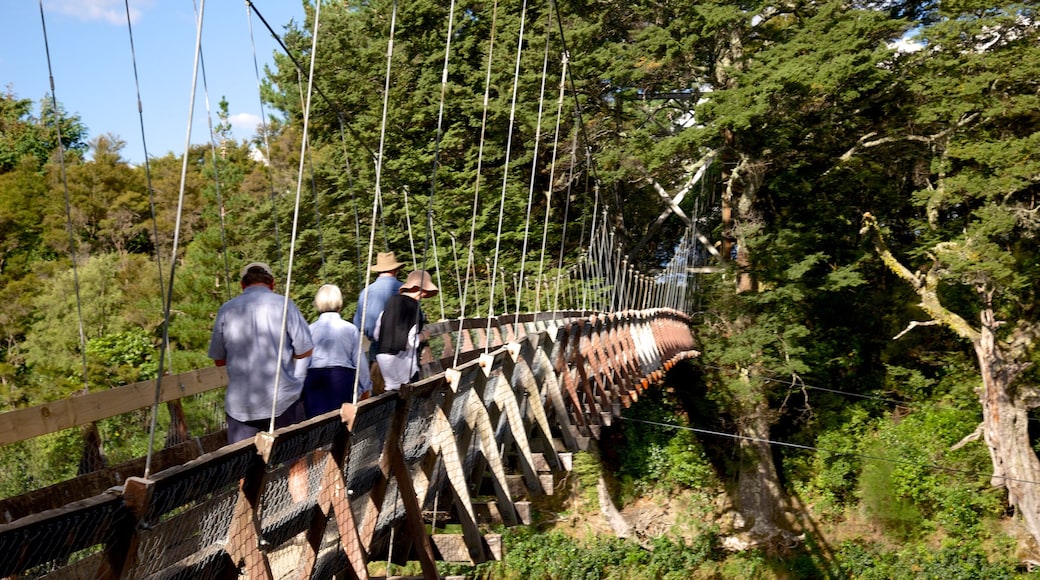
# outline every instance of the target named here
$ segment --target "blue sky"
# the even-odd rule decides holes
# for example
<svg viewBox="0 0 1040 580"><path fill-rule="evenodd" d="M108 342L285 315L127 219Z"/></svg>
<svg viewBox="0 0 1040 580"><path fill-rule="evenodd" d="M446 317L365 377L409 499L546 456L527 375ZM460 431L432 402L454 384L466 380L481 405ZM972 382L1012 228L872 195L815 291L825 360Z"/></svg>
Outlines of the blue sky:
<svg viewBox="0 0 1040 580"><path fill-rule="evenodd" d="M42 0L57 99L68 112L79 115L92 137L112 133L126 142L122 157L136 164L144 159L125 0ZM148 154L154 158L170 152L182 154L187 133L196 35L195 7L201 0L129 0ZM202 47L210 112L216 125L217 106L222 96L228 100L234 136L241 141L255 135L261 112L250 35L250 21L260 72L280 48L260 20L247 7L244 0L206 0L204 8ZM0 38L0 89L37 102L49 96L50 87L39 0L1 0L0 15L4 31ZM300 0L253 0L253 4L280 36L291 19L302 25L305 14ZM191 134L191 143L209 143L205 92L200 69Z"/></svg>

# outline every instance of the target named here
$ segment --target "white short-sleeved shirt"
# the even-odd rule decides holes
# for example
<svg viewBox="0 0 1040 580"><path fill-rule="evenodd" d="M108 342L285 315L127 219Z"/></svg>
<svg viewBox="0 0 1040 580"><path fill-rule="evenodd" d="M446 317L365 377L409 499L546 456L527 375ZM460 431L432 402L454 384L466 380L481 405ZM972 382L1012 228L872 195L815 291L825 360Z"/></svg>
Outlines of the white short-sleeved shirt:
<svg viewBox="0 0 1040 580"><path fill-rule="evenodd" d="M282 329L282 314L285 298L262 285L246 287L241 294L222 305L217 315L212 332L208 355L212 360L225 360L228 377L228 385L225 398L225 412L238 421L252 421L270 418L275 394L275 376L278 371L277 356ZM295 378L293 357L314 349L309 326L295 304L290 299L287 310L286 335L281 359L275 416L280 415L299 399L304 380Z"/></svg>
<svg viewBox="0 0 1040 580"><path fill-rule="evenodd" d="M408 383L419 369L418 361L419 334L417 325L412 325L409 330L405 349L395 354L383 353L377 353L376 358L384 384L384 391L399 390L402 385ZM379 338L382 315L380 315L379 321L376 325L375 338Z"/></svg>

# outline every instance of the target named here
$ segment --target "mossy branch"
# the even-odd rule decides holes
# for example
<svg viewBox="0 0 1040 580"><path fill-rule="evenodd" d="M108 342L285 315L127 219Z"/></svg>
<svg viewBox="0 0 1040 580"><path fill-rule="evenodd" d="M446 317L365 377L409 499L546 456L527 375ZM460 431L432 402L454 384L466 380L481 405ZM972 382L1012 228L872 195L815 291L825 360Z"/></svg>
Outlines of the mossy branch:
<svg viewBox="0 0 1040 580"><path fill-rule="evenodd" d="M925 273L911 271L896 258L886 244L874 216L868 212L863 215L862 235L869 235L877 253L887 268L911 285L920 298L919 306L936 322L953 330L957 335L974 343L979 339L981 333L962 317L943 306L938 296L939 275L935 264Z"/></svg>

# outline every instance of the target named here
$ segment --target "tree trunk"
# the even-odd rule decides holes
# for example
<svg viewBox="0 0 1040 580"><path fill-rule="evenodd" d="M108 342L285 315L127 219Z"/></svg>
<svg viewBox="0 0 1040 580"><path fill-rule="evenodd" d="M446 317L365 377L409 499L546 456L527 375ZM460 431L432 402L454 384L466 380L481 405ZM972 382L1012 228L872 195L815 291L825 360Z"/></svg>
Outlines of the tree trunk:
<svg viewBox="0 0 1040 580"><path fill-rule="evenodd" d="M737 486L737 510L742 520L737 526L741 537L726 538L724 544L728 549L741 550L753 547L774 548L788 544L792 538L791 534L782 528L781 516L785 506L785 498L773 458L769 442L771 413L765 400L761 398L746 415L736 418L739 439L740 462Z"/></svg>
<svg viewBox="0 0 1040 580"><path fill-rule="evenodd" d="M1008 489L1008 502L1022 517L1026 528L1036 543L1040 545L1040 494L1034 482L1040 481L1040 460L1031 445L1028 429L1028 411L1040 405L1040 394L1035 386L1014 385L1015 379L1030 366L1028 348L1040 331L1035 326L1023 325L1016 328L1007 342L1000 342L994 331L1005 322L997 320L992 305L992 291L984 287L976 288L981 300L980 328L976 330L967 321L941 304L938 293L939 277L937 264L923 274L912 271L896 259L887 246L873 216L866 213L862 233L871 235L878 254L889 269L911 285L920 298L919 305L932 319L949 328L962 338L970 340L976 353L982 384L980 398L983 414L983 432L994 470L990 484Z"/></svg>
<svg viewBox="0 0 1040 580"><path fill-rule="evenodd" d="M1026 366L1020 362L1008 361L992 330L993 314L989 309L982 312L983 323L979 337L973 343L980 369L983 386L980 396L983 413L983 435L990 454L994 471L991 480L992 486L1008 488L1008 503L1022 516L1025 526L1034 539L1040 544L1040 495L1034 482L1040 481L1040 460L1032 447L1028 430L1028 411L1037 405L1035 388L1013 388L1012 383Z"/></svg>

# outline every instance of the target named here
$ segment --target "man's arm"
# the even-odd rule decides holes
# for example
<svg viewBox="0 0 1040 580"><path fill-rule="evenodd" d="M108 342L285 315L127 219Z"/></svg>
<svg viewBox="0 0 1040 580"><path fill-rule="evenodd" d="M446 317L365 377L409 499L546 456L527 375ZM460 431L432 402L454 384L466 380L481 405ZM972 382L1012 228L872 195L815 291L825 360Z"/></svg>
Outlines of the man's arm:
<svg viewBox="0 0 1040 580"><path fill-rule="evenodd" d="M292 357L295 359L293 376L297 379L305 379L309 368L310 361L310 357L313 352L313 348L306 352Z"/></svg>

